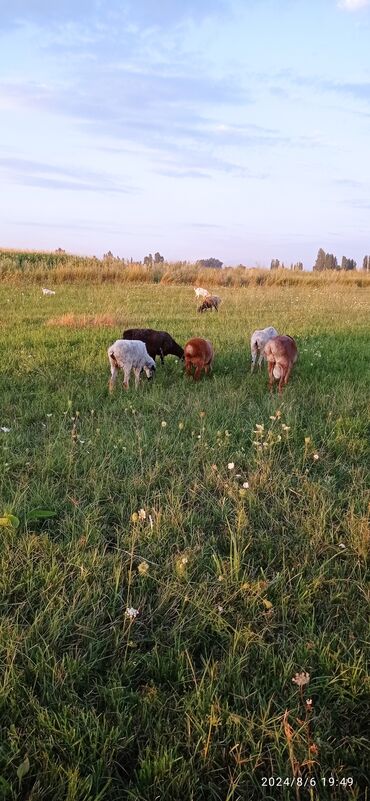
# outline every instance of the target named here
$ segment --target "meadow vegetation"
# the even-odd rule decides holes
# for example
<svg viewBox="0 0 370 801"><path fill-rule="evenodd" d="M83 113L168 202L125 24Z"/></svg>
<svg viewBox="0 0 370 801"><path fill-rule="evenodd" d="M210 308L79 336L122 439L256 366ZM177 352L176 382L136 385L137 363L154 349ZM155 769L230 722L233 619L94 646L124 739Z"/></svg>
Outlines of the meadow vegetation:
<svg viewBox="0 0 370 801"><path fill-rule="evenodd" d="M338 800L367 798L369 683L367 670L368 612L367 602L368 504L369 293L365 276L348 274L325 286L321 277L291 273L295 286L281 286L275 273L273 285L220 288L221 310L198 315L192 286L167 285L164 271L158 284L139 284L138 268L68 263L69 256L60 266L16 270L1 258L0 376L1 386L0 439L0 635L1 691L0 798L12 801L181 801ZM182 346L193 335L209 337L216 349L213 375L196 383L184 377L182 364L169 356L153 380L125 393L120 383L109 397L107 347L127 328L139 325L168 330ZM253 329L271 325L296 338L300 357L281 400L267 392L267 371L250 376L249 336ZM40 286L50 275L56 296L42 297ZM287 786L295 778L307 786ZM135 280L124 278L132 268Z"/></svg>
<svg viewBox="0 0 370 801"><path fill-rule="evenodd" d="M187 262L169 263L155 263L151 266L113 257L103 258L77 256L65 253L19 252L0 249L0 280L21 285L28 283L42 284L48 282L58 285L62 283L158 283L170 285L189 285L211 287L295 286L316 287L331 285L370 287L370 273L366 271L325 270L321 272L293 271L286 269L276 269L272 270L251 268L243 266L220 269L205 268L200 262L193 264Z"/></svg>

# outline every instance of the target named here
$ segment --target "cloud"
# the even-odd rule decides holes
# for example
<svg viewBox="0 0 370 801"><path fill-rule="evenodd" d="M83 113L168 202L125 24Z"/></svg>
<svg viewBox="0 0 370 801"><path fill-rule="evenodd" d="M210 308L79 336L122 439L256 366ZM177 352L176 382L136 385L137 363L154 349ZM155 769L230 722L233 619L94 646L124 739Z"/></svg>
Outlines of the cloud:
<svg viewBox="0 0 370 801"><path fill-rule="evenodd" d="M354 11L370 6L370 0L339 0L338 5L339 8L350 11Z"/></svg>
<svg viewBox="0 0 370 801"><path fill-rule="evenodd" d="M113 24L117 27L132 25L146 28L153 26L162 28L175 25L187 20L199 21L219 14L226 10L230 13L230 4L225 0L189 0L185 3L181 0L161 0L157 2L153 0L125 0L125 4L120 0L65 0L15 0L11 2L1 1L1 27L20 26L29 23L36 24L44 28L48 26L71 22L77 23L96 22L100 27L109 24Z"/></svg>
<svg viewBox="0 0 370 801"><path fill-rule="evenodd" d="M77 168L73 169L20 158L8 157L1 157L0 162L0 169L8 180L19 185L61 190L118 193L131 193L135 191L134 187L121 185L109 176Z"/></svg>

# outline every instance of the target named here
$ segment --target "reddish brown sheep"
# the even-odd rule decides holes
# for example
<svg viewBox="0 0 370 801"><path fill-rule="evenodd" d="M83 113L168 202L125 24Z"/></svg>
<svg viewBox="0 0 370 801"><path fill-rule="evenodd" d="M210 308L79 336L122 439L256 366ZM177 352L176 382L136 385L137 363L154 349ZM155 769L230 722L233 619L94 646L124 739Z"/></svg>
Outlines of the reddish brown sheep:
<svg viewBox="0 0 370 801"><path fill-rule="evenodd" d="M209 296L205 297L201 304L198 308L198 312L202 312L213 308L217 311L218 311L218 306L219 306L221 302L221 298L217 296L213 296L209 295Z"/></svg>
<svg viewBox="0 0 370 801"><path fill-rule="evenodd" d="M185 369L187 374L191 375L193 366L195 367L194 380L198 380L203 369L207 375L211 369L214 356L214 352L213 347L210 341L202 338L193 338L187 342L184 349Z"/></svg>
<svg viewBox="0 0 370 801"><path fill-rule="evenodd" d="M162 331L158 331L151 329L137 329L124 330L122 338L126 340L139 340L145 343L148 354L155 360L156 356L160 356L161 363L164 364L164 356L169 355L177 356L180 360L184 358L184 352L182 347L176 343L169 333Z"/></svg>
<svg viewBox="0 0 370 801"><path fill-rule="evenodd" d="M269 339L265 346L264 354L268 364L269 382L270 392L272 390L274 379L279 380L278 390L281 395L282 393L283 384L287 385L294 363L297 361L298 353L296 344L293 338L287 335L280 335Z"/></svg>

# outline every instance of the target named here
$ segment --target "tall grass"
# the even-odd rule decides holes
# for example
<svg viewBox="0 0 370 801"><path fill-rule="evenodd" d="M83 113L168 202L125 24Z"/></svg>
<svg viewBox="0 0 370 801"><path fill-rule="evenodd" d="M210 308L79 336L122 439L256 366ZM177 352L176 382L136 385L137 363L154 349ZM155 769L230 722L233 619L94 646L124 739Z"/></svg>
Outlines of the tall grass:
<svg viewBox="0 0 370 801"><path fill-rule="evenodd" d="M66 283L159 283L169 285L188 285L212 287L295 286L325 286L330 285L370 287L370 274L363 271L294 272L287 269L272 270L258 269L249 269L245 267L227 268L221 270L200 268L197 264L182 262L173 264L165 263L148 267L140 263L129 263L119 259L106 259L100 260L95 257L84 257L65 254L51 253L0 251L0 281L17 284L33 283L40 284L51 282L55 285Z"/></svg>

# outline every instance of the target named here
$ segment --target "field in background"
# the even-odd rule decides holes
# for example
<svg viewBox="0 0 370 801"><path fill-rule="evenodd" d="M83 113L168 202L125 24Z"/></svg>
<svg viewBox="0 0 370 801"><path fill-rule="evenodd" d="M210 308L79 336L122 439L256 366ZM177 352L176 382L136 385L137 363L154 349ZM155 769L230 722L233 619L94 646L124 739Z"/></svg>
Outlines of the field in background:
<svg viewBox="0 0 370 801"><path fill-rule="evenodd" d="M170 285L187 285L202 286L206 288L217 287L297 286L309 287L330 285L370 287L370 273L361 270L351 271L295 272L288 269L269 270L265 269L249 269L243 266L234 268L216 269L202 268L198 265L185 262L156 264L151 267L114 258L100 260L95 257L84 257L61 253L0 251L0 281L19 284L32 283L58 285L64 283L158 283Z"/></svg>
<svg viewBox="0 0 370 801"><path fill-rule="evenodd" d="M369 291L356 286L309 286L311 276L289 275L307 283L291 287L220 288L220 313L197 314L193 289L184 286L59 283L62 267L52 271L57 295L43 298L37 282L46 276L40 271L1 283L0 425L10 431L0 431L0 598L1 708L0 797L36 801L155 801L205 801L366 799L368 748L367 608L368 505ZM196 384L184 377L182 365L170 356L153 381L125 394L120 383L109 397L107 348L126 328L138 325L166 329L182 344L194 334L211 338L216 352L213 376ZM267 393L267 373L249 375L249 336L252 329L271 324L297 338L300 358L282 400ZM295 776L320 790L278 784ZM54 519L37 519L36 508L55 512ZM352 783L329 787L329 776ZM268 786L263 777L275 777L275 786Z"/></svg>

